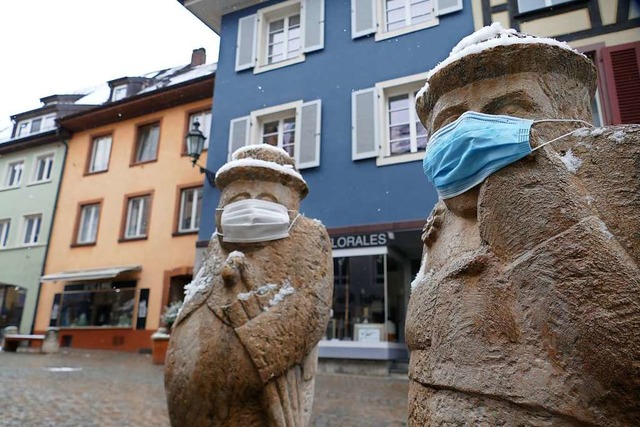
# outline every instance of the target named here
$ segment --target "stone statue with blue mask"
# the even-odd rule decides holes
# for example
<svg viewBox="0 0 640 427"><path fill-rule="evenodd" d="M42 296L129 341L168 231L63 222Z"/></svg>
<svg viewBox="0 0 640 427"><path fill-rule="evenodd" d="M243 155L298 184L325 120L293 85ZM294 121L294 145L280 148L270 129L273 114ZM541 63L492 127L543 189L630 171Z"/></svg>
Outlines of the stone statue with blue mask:
<svg viewBox="0 0 640 427"><path fill-rule="evenodd" d="M420 271L414 280L406 322L406 334L410 355L409 426L489 425L598 425L617 426L640 425L640 134L640 125L595 127L590 105L596 88L596 70L588 58L556 40L535 37L492 24L463 39L443 62L433 69L417 99L417 112L430 137L422 168L440 197L423 230L424 252Z"/></svg>
<svg viewBox="0 0 640 427"><path fill-rule="evenodd" d="M327 326L332 298L333 272L330 240L322 223L299 214L299 203L308 193L308 186L295 167L294 160L282 149L262 144L241 148L234 153L232 160L217 170L215 184L221 191L216 217L217 229L210 242L202 268L186 290L186 300L173 327L165 370L165 385L171 422L174 426L307 426L310 417L314 392L314 377L317 365L317 345Z"/></svg>

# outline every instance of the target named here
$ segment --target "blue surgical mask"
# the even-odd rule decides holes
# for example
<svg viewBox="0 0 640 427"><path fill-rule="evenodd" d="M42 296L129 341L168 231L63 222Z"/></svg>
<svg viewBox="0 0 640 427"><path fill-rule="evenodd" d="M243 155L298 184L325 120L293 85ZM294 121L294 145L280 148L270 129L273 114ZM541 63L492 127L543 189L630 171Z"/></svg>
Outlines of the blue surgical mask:
<svg viewBox="0 0 640 427"><path fill-rule="evenodd" d="M429 181L433 183L442 199L450 198L463 193L479 184L496 171L532 153L530 142L530 129L534 123L550 121L565 121L587 123L580 120L566 119L533 120L503 115L490 115L469 111L464 113L455 121L441 128L431 136L423 163L424 172ZM549 143L573 133L573 131L538 146L535 150Z"/></svg>

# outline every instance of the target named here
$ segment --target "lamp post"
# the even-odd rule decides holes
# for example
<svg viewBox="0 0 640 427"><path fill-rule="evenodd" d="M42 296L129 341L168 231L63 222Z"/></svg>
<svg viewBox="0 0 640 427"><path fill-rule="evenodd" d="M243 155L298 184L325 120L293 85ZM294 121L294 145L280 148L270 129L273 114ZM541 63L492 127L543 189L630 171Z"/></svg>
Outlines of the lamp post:
<svg viewBox="0 0 640 427"><path fill-rule="evenodd" d="M192 159L192 166L198 166L200 173L204 173L211 187L215 185L215 173L198 164L197 162L202 152L206 138L199 129L200 123L196 120L193 124L192 128L186 137L187 149L187 153Z"/></svg>

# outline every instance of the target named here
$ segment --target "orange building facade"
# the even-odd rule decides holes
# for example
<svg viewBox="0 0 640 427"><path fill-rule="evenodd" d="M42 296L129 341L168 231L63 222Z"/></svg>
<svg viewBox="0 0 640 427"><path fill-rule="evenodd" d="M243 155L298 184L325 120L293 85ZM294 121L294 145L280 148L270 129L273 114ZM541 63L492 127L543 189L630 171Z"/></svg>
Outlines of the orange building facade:
<svg viewBox="0 0 640 427"><path fill-rule="evenodd" d="M185 137L194 121L198 121L208 138L215 66L200 65L190 80L187 73L173 84L156 85L154 79L140 80L128 78L110 82L110 100L97 107L61 120L60 125L72 134L66 159L35 322L35 332L43 332L49 327L60 327L61 344L72 347L135 351L151 348L151 334L161 326L161 314L170 301L182 300L184 285L192 280L196 238L201 214L203 176L186 155ZM123 91L133 94L121 98ZM206 161L206 150L201 161Z"/></svg>

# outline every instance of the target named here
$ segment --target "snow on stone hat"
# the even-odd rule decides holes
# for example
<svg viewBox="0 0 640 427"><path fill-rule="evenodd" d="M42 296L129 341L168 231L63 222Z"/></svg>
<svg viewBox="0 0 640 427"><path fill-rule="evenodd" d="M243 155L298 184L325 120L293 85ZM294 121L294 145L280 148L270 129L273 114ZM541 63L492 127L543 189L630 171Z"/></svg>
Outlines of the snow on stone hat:
<svg viewBox="0 0 640 427"><path fill-rule="evenodd" d="M232 160L225 164L217 171L215 179L216 187L222 190L231 182L238 179L249 180L257 180L277 182L299 191L301 200L308 194L307 184L295 167L295 161L282 149L266 144L258 144L240 148L232 154Z"/></svg>
<svg viewBox="0 0 640 427"><path fill-rule="evenodd" d="M566 43L554 39L538 37L510 29L503 29L500 23L493 23L462 39L452 50L447 58L429 71L424 87L419 91L416 102L416 108L421 120L425 123L428 114L441 96L450 91L473 82L489 78L498 78L505 75L526 72L563 74L585 84L592 95L596 92L596 74L595 67L587 57L573 49Z"/></svg>

